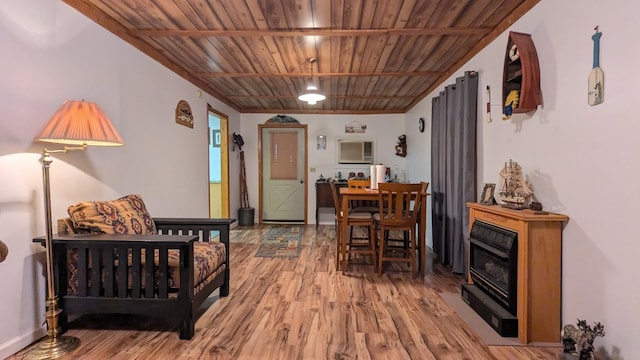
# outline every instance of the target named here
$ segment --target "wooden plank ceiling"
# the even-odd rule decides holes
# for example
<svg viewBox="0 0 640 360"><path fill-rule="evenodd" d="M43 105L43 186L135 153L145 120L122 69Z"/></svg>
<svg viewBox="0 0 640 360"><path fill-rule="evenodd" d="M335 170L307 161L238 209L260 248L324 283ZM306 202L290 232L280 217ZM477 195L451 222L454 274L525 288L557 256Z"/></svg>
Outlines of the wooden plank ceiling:
<svg viewBox="0 0 640 360"><path fill-rule="evenodd" d="M211 0L63 0L68 4L203 90L242 113L308 113L355 114L404 113L439 86L465 63L535 5L539 0ZM328 98L311 106L297 99L312 80ZM307 58L318 58L317 64L309 65Z"/></svg>

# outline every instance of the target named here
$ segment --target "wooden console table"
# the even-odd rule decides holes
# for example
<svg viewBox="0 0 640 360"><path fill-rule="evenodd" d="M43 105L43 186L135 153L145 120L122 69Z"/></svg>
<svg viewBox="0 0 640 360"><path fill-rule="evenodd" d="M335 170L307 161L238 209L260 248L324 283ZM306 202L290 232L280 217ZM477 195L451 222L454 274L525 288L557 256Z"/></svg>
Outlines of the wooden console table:
<svg viewBox="0 0 640 360"><path fill-rule="evenodd" d="M517 273L517 301L518 339L520 343L541 342L560 342L561 332L561 294L562 226L569 218L565 215L553 213L546 213L542 214L528 209L524 210L514 210L505 208L499 205L482 205L478 203L466 203L470 210L469 229L476 219L493 225L514 231L518 233ZM468 282L472 283L470 276Z"/></svg>

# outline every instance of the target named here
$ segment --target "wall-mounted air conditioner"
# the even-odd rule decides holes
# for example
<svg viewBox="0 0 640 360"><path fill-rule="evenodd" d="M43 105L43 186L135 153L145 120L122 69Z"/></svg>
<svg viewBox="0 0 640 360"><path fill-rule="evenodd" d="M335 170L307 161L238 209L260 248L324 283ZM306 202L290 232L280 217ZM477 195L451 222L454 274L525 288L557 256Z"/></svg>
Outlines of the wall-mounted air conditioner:
<svg viewBox="0 0 640 360"><path fill-rule="evenodd" d="M338 140L338 164L374 164L374 145L373 141L355 140Z"/></svg>

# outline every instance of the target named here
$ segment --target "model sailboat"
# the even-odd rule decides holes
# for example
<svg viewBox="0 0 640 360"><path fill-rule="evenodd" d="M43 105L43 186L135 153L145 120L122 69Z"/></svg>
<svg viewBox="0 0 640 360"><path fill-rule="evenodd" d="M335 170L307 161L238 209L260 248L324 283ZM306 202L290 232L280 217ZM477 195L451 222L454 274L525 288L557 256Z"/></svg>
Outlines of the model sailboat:
<svg viewBox="0 0 640 360"><path fill-rule="evenodd" d="M503 206L514 209L523 209L533 192L527 185L523 177L521 166L516 162L510 159L505 165L499 174L500 176L500 187L498 195L503 202Z"/></svg>

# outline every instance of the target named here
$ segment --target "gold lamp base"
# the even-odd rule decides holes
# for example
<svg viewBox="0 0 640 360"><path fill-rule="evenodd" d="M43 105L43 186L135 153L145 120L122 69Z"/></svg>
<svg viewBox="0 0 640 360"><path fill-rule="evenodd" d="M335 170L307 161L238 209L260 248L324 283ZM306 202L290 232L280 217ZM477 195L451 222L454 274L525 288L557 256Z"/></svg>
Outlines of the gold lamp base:
<svg viewBox="0 0 640 360"><path fill-rule="evenodd" d="M57 337L48 337L37 344L25 355L23 359L32 360L57 359L74 350L79 346L80 342L79 338L70 336L61 336Z"/></svg>

